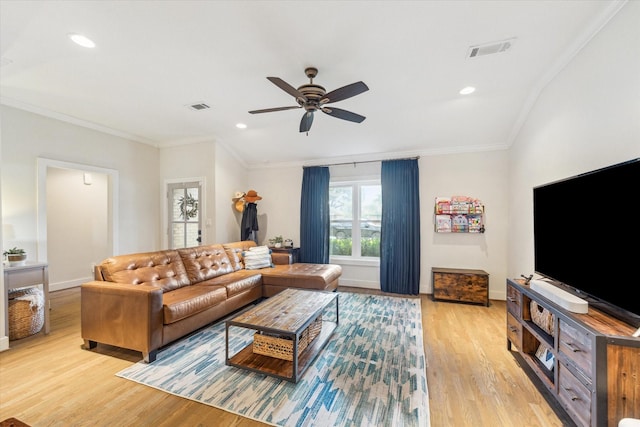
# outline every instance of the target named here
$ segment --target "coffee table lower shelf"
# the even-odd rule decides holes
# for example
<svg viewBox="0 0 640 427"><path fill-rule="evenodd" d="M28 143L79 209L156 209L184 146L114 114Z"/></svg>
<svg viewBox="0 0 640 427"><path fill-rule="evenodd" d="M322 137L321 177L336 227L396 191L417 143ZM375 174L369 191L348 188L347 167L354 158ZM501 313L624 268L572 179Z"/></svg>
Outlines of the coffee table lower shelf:
<svg viewBox="0 0 640 427"><path fill-rule="evenodd" d="M322 328L319 334L298 357L297 368L297 372L294 372L294 362L254 353L252 343L228 359L226 364L279 378L296 383L313 361L325 345L333 333L337 326L337 322L323 320Z"/></svg>

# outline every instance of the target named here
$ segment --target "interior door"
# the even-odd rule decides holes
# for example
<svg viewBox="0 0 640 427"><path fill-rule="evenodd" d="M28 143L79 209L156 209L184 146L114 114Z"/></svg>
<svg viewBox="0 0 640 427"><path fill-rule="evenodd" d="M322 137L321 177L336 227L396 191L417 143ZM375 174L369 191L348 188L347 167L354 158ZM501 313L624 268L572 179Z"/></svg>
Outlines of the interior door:
<svg viewBox="0 0 640 427"><path fill-rule="evenodd" d="M200 245L202 241L201 198L201 186L199 182L189 182L187 183L178 183L168 184L168 200L169 206L168 211L169 223L168 227L169 241L169 245L171 249L191 247Z"/></svg>

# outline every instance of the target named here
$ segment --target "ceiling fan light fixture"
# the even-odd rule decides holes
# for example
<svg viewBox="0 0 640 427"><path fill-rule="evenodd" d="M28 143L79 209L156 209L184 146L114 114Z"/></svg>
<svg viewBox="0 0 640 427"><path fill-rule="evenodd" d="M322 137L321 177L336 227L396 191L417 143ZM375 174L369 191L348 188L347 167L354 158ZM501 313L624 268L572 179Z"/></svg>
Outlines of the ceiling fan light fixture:
<svg viewBox="0 0 640 427"><path fill-rule="evenodd" d="M69 33L68 36L72 41L81 46L87 48L95 48L96 44L92 40L85 36L80 34L74 33Z"/></svg>
<svg viewBox="0 0 640 427"><path fill-rule="evenodd" d="M472 93L476 91L475 87L470 86L464 87L466 88L461 89L459 93L462 95L467 95Z"/></svg>

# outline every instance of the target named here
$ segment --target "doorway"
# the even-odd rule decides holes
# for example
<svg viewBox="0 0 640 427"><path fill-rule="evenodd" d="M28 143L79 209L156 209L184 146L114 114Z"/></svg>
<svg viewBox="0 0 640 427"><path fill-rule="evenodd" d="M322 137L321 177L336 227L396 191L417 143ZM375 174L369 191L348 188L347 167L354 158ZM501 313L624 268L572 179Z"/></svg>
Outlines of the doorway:
<svg viewBox="0 0 640 427"><path fill-rule="evenodd" d="M117 229L118 172L114 170L79 164L40 158L36 161L38 166L37 247L37 261L49 262L50 289L53 291L77 286L93 276L92 266L118 251Z"/></svg>
<svg viewBox="0 0 640 427"><path fill-rule="evenodd" d="M168 214L168 235L169 249L174 249L191 247L201 245L202 241L202 187L199 181L175 183L167 184Z"/></svg>

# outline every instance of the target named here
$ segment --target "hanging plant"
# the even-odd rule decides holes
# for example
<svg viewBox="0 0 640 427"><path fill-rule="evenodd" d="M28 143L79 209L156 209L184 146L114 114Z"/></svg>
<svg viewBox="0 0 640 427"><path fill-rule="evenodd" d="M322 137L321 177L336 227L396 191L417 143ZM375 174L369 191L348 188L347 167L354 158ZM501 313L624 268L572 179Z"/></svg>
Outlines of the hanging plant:
<svg viewBox="0 0 640 427"><path fill-rule="evenodd" d="M198 211L198 200L193 197L192 195L187 193L187 195L180 198L179 201L180 216L184 219L189 219L197 217Z"/></svg>

